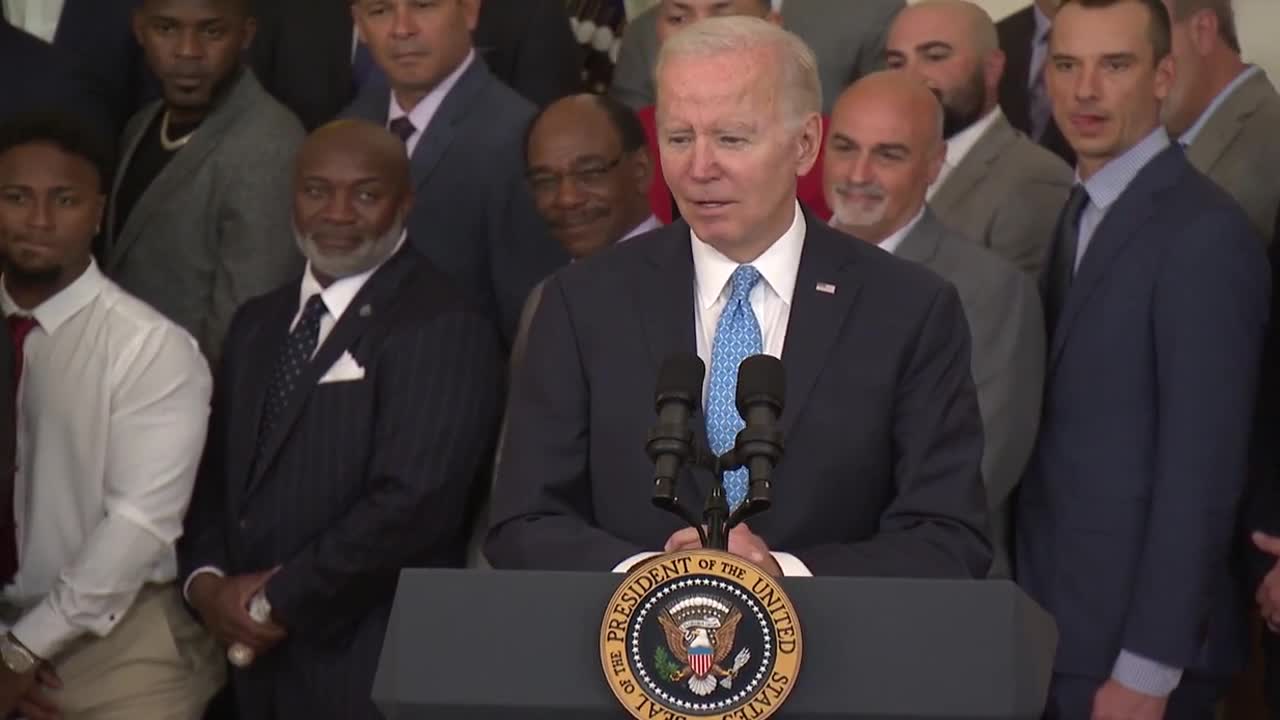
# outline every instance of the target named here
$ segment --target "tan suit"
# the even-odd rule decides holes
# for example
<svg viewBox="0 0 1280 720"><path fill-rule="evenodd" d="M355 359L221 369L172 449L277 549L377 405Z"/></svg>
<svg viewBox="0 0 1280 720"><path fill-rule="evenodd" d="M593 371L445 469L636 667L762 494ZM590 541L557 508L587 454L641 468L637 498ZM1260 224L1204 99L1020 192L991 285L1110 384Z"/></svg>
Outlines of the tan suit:
<svg viewBox="0 0 1280 720"><path fill-rule="evenodd" d="M1264 239L1271 243L1280 204L1280 128L1280 96L1264 72L1260 71L1240 85L1223 103L1203 127L1187 151L1188 158L1195 167L1222 187L1244 208L1252 223Z"/></svg>
<svg viewBox="0 0 1280 720"><path fill-rule="evenodd" d="M1015 130L1002 113L945 179L930 201L930 206L944 224L1008 260L1026 272L1037 273L1043 263L1059 213L1064 205L1074 178L1073 171L1058 157Z"/></svg>

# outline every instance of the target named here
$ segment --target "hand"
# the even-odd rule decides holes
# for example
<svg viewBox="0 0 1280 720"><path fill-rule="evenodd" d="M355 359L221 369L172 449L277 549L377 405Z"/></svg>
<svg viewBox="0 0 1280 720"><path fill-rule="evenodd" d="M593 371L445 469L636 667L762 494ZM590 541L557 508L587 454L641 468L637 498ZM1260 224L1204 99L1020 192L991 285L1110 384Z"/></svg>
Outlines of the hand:
<svg viewBox="0 0 1280 720"><path fill-rule="evenodd" d="M746 523L741 523L730 530L728 541L728 552L756 564L775 577L781 577L783 573L764 541L752 532ZM696 530L692 528L685 528L673 534L664 547L664 551L668 553L701 548L701 544Z"/></svg>
<svg viewBox="0 0 1280 720"><path fill-rule="evenodd" d="M0 663L0 718L7 717L16 709L22 699L36 683L36 668L22 675L15 674L5 666Z"/></svg>
<svg viewBox="0 0 1280 720"><path fill-rule="evenodd" d="M287 634L285 629L273 622L258 623L249 615L248 606L252 597L262 589L276 569L257 573L223 578L211 573L201 573L191 583L189 593L191 604L197 611L205 625L216 638L228 646L238 642L250 648L256 656L261 656L285 638Z"/></svg>
<svg viewBox="0 0 1280 720"><path fill-rule="evenodd" d="M17 707L19 715L28 720L61 720L60 711L55 703L46 695L46 690L59 690L64 686L51 666L44 664L38 670L36 676L36 682L27 693L19 702Z"/></svg>
<svg viewBox="0 0 1280 720"><path fill-rule="evenodd" d="M1280 538L1275 537L1261 532L1253 532L1252 537L1255 546L1278 560L1259 585L1255 595L1262 617L1271 631L1275 633L1280 626Z"/></svg>
<svg viewBox="0 0 1280 720"><path fill-rule="evenodd" d="M1095 694L1091 720L1163 720L1167 703L1167 698L1151 696L1126 687L1113 680L1107 680Z"/></svg>

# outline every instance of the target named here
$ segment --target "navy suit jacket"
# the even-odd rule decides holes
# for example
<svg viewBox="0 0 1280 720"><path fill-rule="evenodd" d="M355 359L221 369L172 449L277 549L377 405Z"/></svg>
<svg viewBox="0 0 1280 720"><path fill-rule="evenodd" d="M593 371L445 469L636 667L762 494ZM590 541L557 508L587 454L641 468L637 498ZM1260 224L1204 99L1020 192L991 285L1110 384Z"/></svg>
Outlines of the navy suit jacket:
<svg viewBox="0 0 1280 720"><path fill-rule="evenodd" d="M405 566L463 566L468 533L465 508L479 470L492 450L500 409L499 391L504 371L499 341L489 321L467 304L448 279L407 246L374 273L318 349L262 450L257 454L261 413L275 362L299 305L297 282L243 304L228 333L215 392L210 436L179 553L183 577L208 564L237 575L283 566L265 588L275 617L288 629L289 639L232 677L242 719L379 718L369 696L399 572ZM345 351L365 370L363 379L326 383L317 382Z"/></svg>
<svg viewBox="0 0 1280 720"><path fill-rule="evenodd" d="M1238 506L1248 473L1248 449L1269 300L1270 281L1262 243L1241 209L1217 186L1194 169L1175 145L1159 155L1139 173L1100 223L1081 262L1050 344L1044 407L1037 448L1022 486L1016 528L1017 580L1056 619L1061 633L1055 670L1098 679L1108 677L1122 648L1166 665L1224 677L1244 662L1243 603L1234 548Z"/></svg>
<svg viewBox="0 0 1280 720"><path fill-rule="evenodd" d="M113 137L119 135L130 117L150 101L159 97L159 87L132 32L132 12L140 0L66 0L53 41L55 46L76 58L92 80L94 87L106 97L113 125Z"/></svg>
<svg viewBox="0 0 1280 720"><path fill-rule="evenodd" d="M780 426L786 435L786 454L775 472L773 508L748 524L773 550L792 553L816 574L954 577L985 577L991 557L980 465L983 443L981 419L971 372L968 326L956 290L929 270L834 231L810 215L808 222L783 350L787 400ZM653 392L659 366L673 353L695 353L694 307L695 285L689 226L681 220L569 266L549 279L531 327L524 361L515 371L505 444L494 493L486 555L495 567L607 571L636 552L659 551L681 522L651 505L652 466L644 451L646 432L654 424ZM710 474L685 470L677 492L698 513L706 497ZM700 444L706 447L705 425L700 414L694 420ZM821 282L836 286L833 294L816 289Z"/></svg>
<svg viewBox="0 0 1280 720"><path fill-rule="evenodd" d="M71 55L17 28L0 17L0 68L8 68L0 95L0 122L18 113L55 111L74 115L96 132L100 140L109 147L115 143L118 130L108 97Z"/></svg>
<svg viewBox="0 0 1280 720"><path fill-rule="evenodd" d="M494 77L478 55L443 101L417 145L410 162L415 199L409 218L409 234L419 251L445 272L498 322L508 345L512 342L525 299L535 284L569 260L565 252L552 238L536 210L524 179L523 134L535 111L532 105ZM383 125L387 124L390 90L384 78L373 79L345 114Z"/></svg>

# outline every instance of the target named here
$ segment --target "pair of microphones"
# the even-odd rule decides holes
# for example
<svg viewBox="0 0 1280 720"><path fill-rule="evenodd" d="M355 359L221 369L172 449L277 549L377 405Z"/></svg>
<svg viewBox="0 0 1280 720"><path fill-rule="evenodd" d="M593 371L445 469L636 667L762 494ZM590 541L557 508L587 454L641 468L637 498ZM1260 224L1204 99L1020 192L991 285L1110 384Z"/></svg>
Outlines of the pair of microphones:
<svg viewBox="0 0 1280 720"><path fill-rule="evenodd" d="M655 391L655 407L658 417L649 434L646 451L654 465L653 504L676 514L698 530L705 546L717 549L730 529L747 517L768 509L772 502L772 475L783 454L783 437L778 425L785 403L785 374L781 360L764 354L748 356L739 366L734 402L744 423L732 448L718 456L696 442L691 421L701 410L705 365L697 355L683 353L668 357L660 368ZM710 470L715 478L701 521L681 504L677 489L679 475L686 465ZM742 468L748 469L747 497L730 513L724 498L722 473Z"/></svg>

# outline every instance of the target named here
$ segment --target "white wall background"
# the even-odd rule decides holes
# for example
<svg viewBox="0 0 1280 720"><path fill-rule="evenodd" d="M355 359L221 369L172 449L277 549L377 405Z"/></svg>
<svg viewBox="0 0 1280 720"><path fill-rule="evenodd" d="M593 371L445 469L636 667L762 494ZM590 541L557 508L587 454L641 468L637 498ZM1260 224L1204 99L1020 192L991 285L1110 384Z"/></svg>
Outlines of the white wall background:
<svg viewBox="0 0 1280 720"><path fill-rule="evenodd" d="M1273 82L1280 84L1280 31L1280 0L1235 0L1238 27L1246 60L1260 65L1267 71ZM986 9L997 20L1029 4L1029 0L974 0ZM629 12L633 14L653 4L657 0L626 0ZM858 2L858 0L844 0L848 2Z"/></svg>

